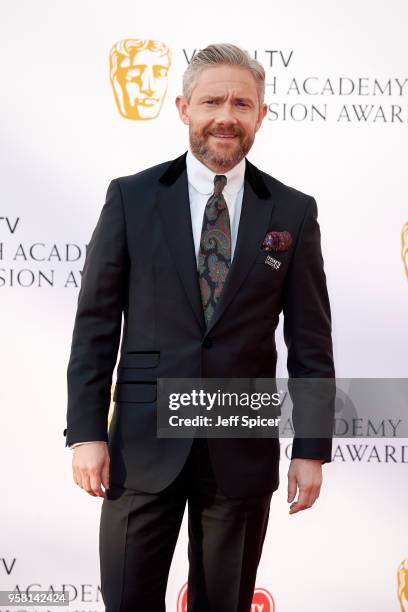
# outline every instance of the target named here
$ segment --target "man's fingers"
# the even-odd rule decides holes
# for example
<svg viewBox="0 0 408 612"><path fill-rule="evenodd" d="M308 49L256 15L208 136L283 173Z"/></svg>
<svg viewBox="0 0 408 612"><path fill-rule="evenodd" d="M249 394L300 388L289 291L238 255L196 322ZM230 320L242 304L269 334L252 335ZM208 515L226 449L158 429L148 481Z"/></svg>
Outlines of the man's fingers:
<svg viewBox="0 0 408 612"><path fill-rule="evenodd" d="M74 482L79 485L81 480L79 475L75 466L72 466L72 470L73 478Z"/></svg>
<svg viewBox="0 0 408 612"><path fill-rule="evenodd" d="M90 475L88 472L84 471L82 474L82 487L86 492L92 496L96 496L96 495L92 489L90 481Z"/></svg>
<svg viewBox="0 0 408 612"><path fill-rule="evenodd" d="M74 480L79 487L85 490L86 490L86 486L84 478L82 473L80 469L77 468L76 467L75 472Z"/></svg>
<svg viewBox="0 0 408 612"><path fill-rule="evenodd" d="M109 489L109 457L105 462L103 466L102 473L102 483L105 489Z"/></svg>
<svg viewBox="0 0 408 612"><path fill-rule="evenodd" d="M73 451L73 460L72 464L73 472L73 478L77 485L79 486L92 496L96 496L105 497L105 493L101 487L101 482L108 484L109 470L109 455L106 442L94 442L76 447Z"/></svg>
<svg viewBox="0 0 408 612"><path fill-rule="evenodd" d="M296 488L294 482L299 490L298 499L291 504L289 513L292 514L311 507L319 496L322 483L322 469L320 460L295 458L291 462L288 473L288 503L294 501Z"/></svg>
<svg viewBox="0 0 408 612"><path fill-rule="evenodd" d="M304 488L300 488L298 499L292 504L291 504L289 513L292 514L310 508L314 503L318 497L320 490L320 486L313 485Z"/></svg>
<svg viewBox="0 0 408 612"><path fill-rule="evenodd" d="M309 497L305 490L303 489L304 490L300 490L297 500L292 504L291 504L289 512L291 514L295 513L308 508L310 507L309 502Z"/></svg>
<svg viewBox="0 0 408 612"><path fill-rule="evenodd" d="M91 495L93 496L97 495L93 489L95 485L91 483L90 473L86 469L73 468L73 476L75 483ZM97 491L97 486L96 489Z"/></svg>
<svg viewBox="0 0 408 612"><path fill-rule="evenodd" d="M105 497L105 494L101 487L101 479L99 473L95 472L94 472L90 474L90 488L92 492L95 496L104 497Z"/></svg>
<svg viewBox="0 0 408 612"><path fill-rule="evenodd" d="M289 503L292 502L296 495L297 489L297 482L296 478L294 474L289 472L288 477L288 496L287 500Z"/></svg>

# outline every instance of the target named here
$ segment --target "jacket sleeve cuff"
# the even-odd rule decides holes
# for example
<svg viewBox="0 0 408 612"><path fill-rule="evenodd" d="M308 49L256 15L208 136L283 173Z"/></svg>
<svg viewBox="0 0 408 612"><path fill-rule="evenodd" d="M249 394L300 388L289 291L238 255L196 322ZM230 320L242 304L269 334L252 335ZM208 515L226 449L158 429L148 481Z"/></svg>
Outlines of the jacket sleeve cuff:
<svg viewBox="0 0 408 612"><path fill-rule="evenodd" d="M294 437L292 447L291 459L299 458L308 459L320 459L324 463L331 462L332 448L332 438L298 438Z"/></svg>

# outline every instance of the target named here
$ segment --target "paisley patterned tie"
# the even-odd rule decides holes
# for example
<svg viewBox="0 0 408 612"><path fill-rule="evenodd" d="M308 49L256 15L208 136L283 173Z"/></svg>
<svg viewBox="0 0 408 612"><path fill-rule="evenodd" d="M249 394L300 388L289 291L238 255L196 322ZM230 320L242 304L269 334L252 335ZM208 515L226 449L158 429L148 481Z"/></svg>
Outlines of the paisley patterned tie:
<svg viewBox="0 0 408 612"><path fill-rule="evenodd" d="M220 297L231 263L231 236L229 212L222 191L227 182L227 177L223 175L214 175L214 192L210 197L205 207L198 259L198 274L205 319L207 327L215 310L216 304Z"/></svg>

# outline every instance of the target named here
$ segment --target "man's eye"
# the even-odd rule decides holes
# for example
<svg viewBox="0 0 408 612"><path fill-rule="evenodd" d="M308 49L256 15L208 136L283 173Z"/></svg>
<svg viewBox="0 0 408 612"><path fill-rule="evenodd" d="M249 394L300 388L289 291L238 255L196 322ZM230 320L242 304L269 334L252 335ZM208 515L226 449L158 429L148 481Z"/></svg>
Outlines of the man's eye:
<svg viewBox="0 0 408 612"><path fill-rule="evenodd" d="M246 107L247 105L248 107L247 103L243 102L238 102L238 105Z"/></svg>
<svg viewBox="0 0 408 612"><path fill-rule="evenodd" d="M209 104L213 104L216 102L213 100L208 100L204 103Z"/></svg>

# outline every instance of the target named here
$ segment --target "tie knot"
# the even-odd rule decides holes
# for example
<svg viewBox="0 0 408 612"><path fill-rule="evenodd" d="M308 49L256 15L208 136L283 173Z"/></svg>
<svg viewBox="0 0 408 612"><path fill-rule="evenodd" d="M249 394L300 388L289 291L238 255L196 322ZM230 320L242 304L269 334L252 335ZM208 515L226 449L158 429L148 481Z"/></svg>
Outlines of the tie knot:
<svg viewBox="0 0 408 612"><path fill-rule="evenodd" d="M215 175L214 180L214 195L219 196L227 183L227 177L224 175Z"/></svg>

